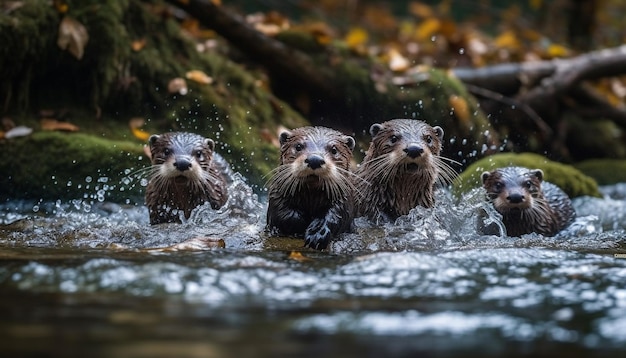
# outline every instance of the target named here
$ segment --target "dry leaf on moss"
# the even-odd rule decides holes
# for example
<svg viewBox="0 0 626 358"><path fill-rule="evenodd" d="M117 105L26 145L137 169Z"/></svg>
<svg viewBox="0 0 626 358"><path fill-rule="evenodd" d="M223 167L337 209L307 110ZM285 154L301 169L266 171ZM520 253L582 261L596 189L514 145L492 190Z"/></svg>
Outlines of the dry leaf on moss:
<svg viewBox="0 0 626 358"><path fill-rule="evenodd" d="M64 131L75 132L79 130L79 127L71 123L59 121L55 119L44 118L40 120L42 130L55 131Z"/></svg>
<svg viewBox="0 0 626 358"><path fill-rule="evenodd" d="M197 70L193 70L186 73L186 78L197 83L204 84L210 84L214 81L213 80L210 76L206 75L203 71Z"/></svg>
<svg viewBox="0 0 626 358"><path fill-rule="evenodd" d="M188 89L187 85L186 80L180 77L178 77L169 81L168 86L168 92L171 94L177 93L182 95L186 95L188 93Z"/></svg>
<svg viewBox="0 0 626 358"><path fill-rule="evenodd" d="M73 56L80 60L83 56L85 47L89 39L89 36L86 28L78 21L66 15L61 22L59 28L59 36L57 42L57 44L61 49L69 51Z"/></svg>

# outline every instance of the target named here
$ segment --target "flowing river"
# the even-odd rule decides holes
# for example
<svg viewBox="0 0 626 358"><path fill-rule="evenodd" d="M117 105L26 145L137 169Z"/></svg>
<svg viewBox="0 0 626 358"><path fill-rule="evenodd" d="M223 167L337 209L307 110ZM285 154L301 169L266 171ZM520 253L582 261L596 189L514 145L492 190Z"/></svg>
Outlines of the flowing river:
<svg viewBox="0 0 626 358"><path fill-rule="evenodd" d="M443 193L436 209L417 210L393 224L378 226L358 218L354 232L342 235L325 253L302 248L303 240L268 237L264 230L266 200L253 194L241 180L232 183L238 193L222 210L199 207L187 223L150 226L146 207L80 200L48 202L10 201L0 205L0 355L4 357L24 356L155 357L361 357L438 355L485 356L608 356L626 347L626 184L603 187L604 198L575 198L578 220L554 239L532 234L517 238L478 235L475 229L477 195L458 202Z"/></svg>

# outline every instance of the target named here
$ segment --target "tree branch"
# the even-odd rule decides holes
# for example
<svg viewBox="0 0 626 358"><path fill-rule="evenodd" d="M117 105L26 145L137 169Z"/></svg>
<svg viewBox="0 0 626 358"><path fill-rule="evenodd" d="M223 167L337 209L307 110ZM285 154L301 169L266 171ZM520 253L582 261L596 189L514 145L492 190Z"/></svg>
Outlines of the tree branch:
<svg viewBox="0 0 626 358"><path fill-rule="evenodd" d="M306 54L289 47L278 41L259 32L246 23L244 19L209 0L166 0L170 3L182 9L194 17L204 25L214 30L223 37L272 71L302 83L313 92L326 97L336 96L336 91L332 84L332 80L328 74L320 70Z"/></svg>

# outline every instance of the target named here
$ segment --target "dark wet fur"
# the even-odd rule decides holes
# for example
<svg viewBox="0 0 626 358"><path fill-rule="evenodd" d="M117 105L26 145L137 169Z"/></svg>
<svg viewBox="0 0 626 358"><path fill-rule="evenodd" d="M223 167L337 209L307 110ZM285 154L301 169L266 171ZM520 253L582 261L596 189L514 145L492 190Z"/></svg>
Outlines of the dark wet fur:
<svg viewBox="0 0 626 358"><path fill-rule="evenodd" d="M357 183L358 190L364 194L358 205L358 213L375 221L392 221L403 215L408 214L410 210L418 206L430 208L435 204L435 187L438 182L443 184L452 180L456 174L444 161L449 159L440 156L443 138L443 130L439 127L433 127L422 121L406 119L395 119L379 124L374 124L370 129L372 139L366 155L356 173L364 180ZM406 156L412 153L410 149L423 151L415 155L413 162Z"/></svg>
<svg viewBox="0 0 626 358"><path fill-rule="evenodd" d="M150 224L156 224L170 222L181 222L180 211L184 214L185 219L189 217L193 209L207 202L215 209L222 207L227 201L227 181L229 180L230 168L224 159L213 151L214 147L214 141L195 134L182 132L175 132L150 137L150 144L152 163L150 180L146 189L145 201L150 213ZM162 175L160 165L175 166L176 160L188 161L190 167L188 171L198 166L201 170L199 175L185 181Z"/></svg>
<svg viewBox="0 0 626 358"><path fill-rule="evenodd" d="M518 167L506 167L483 173L483 183L488 199L502 216L502 220L508 236L518 236L529 233L534 232L547 236L553 236L566 227L575 219L576 213L568 196L557 186L551 183L543 181L543 175L541 171ZM484 234L498 234L497 228L494 224L481 229ZM525 205L524 201L531 205L527 208L515 208L519 205ZM512 197L515 202L519 204L511 204Z"/></svg>
<svg viewBox="0 0 626 358"><path fill-rule="evenodd" d="M354 214L354 202L355 190L352 179L353 175L349 169L354 143L354 139L335 130L323 127L304 127L284 132L280 136L281 148L281 165L273 170L271 178L268 183L269 191L269 199L267 215L267 229L274 235L304 236L306 246L317 249L325 249L332 238L338 234L350 230ZM334 166L335 172L325 172L325 170ZM309 176L301 177L297 173L309 173ZM320 165L319 159L323 159L324 164ZM309 164L303 161L310 158Z"/></svg>

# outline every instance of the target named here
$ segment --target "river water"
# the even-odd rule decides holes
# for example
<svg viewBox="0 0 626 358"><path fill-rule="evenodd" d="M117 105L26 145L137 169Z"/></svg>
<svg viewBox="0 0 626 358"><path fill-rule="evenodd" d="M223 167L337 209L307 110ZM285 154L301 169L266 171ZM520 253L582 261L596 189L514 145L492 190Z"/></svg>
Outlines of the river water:
<svg viewBox="0 0 626 358"><path fill-rule="evenodd" d="M221 211L199 208L186 224L149 226L146 207L95 201L37 202L14 200L0 205L0 356L181 357L360 357L437 355L442 356L604 356L622 351L626 342L626 184L603 187L604 198L577 198L574 202L579 218L569 229L552 239L533 234L518 238L477 235L475 228L476 208L481 204L474 193L457 203L443 191L437 209L417 210L393 224L375 225L359 218L354 232L342 235L325 253L302 248L303 240L288 238L268 238L263 230L266 200L257 198L240 179L232 186L238 193Z"/></svg>

